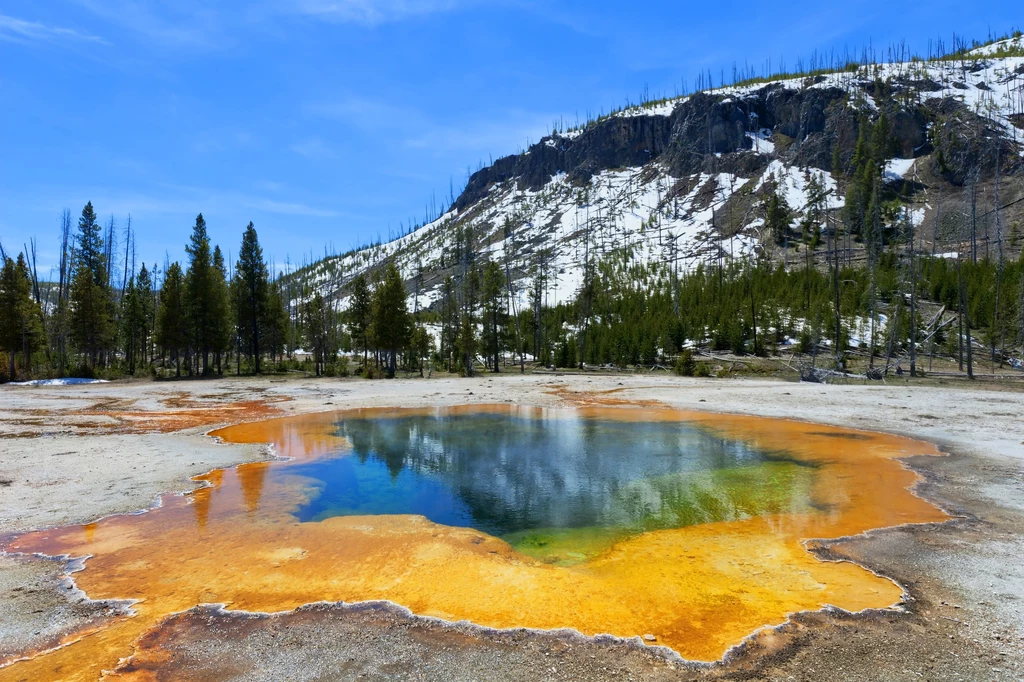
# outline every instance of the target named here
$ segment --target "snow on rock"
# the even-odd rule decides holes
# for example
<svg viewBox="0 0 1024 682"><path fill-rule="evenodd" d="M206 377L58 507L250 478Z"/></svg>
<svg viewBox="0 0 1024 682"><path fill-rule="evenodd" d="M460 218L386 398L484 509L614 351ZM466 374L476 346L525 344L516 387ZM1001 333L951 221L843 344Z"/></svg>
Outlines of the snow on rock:
<svg viewBox="0 0 1024 682"><path fill-rule="evenodd" d="M993 42L993 43L970 50L969 54L973 56L990 56L1013 49L1024 49L1024 36L1016 36Z"/></svg>
<svg viewBox="0 0 1024 682"><path fill-rule="evenodd" d="M489 258L507 267L517 287L516 306L528 306L528 291L540 270L546 273L545 304L570 301L580 289L585 265L615 250L625 250L636 263L686 271L723 257L742 258L756 251L763 222L755 209L731 238L721 236L714 215L740 190L757 192L772 180L797 218L809 208L812 178L825 190L824 206L833 211L845 203L830 172L788 165L778 158L770 129L746 133L754 153L772 159L760 177L746 178L725 173L676 178L658 160L639 167L600 171L582 185L573 184L563 173L553 176L537 190L520 190L515 179L492 184L486 196L459 212L450 212L400 238L322 261L312 266L305 280L312 286L335 292L358 273L372 271L389 260L399 267L410 288L409 308L424 309L441 299L443 275L457 273L455 233L470 228L478 258ZM1010 139L1021 140L1021 131L1013 125L1014 103L1024 96L1024 57L998 57L1024 45L1019 37L974 50L970 58L871 65L810 78L795 78L720 88L710 93L740 100L768 86L792 90L838 88L850 93L848 107L878 109L868 93L875 79L926 81L934 84L921 97L952 98L987 118ZM615 114L620 117L669 116L688 96L628 108ZM896 181L913 172L915 159L891 159L885 166L886 181ZM578 138L587 126L547 138L545 143L555 147ZM911 217L920 226L925 213L919 209ZM348 305L344 297L337 305Z"/></svg>
<svg viewBox="0 0 1024 682"><path fill-rule="evenodd" d="M398 239L317 264L309 278L313 285L336 289L356 275L393 260L409 284L409 309L426 309L442 298L442 279L416 283L417 275L452 268L452 241L456 225L472 228L479 258L506 264L519 284L515 303L518 309L529 307L529 286L540 268L546 272L545 305L571 301L581 289L585 262L595 262L615 250L627 250L635 263L676 269L680 273L726 258L743 258L757 251L763 219L753 214L737 233L725 239L715 229L715 215L735 194L752 183L757 191L769 178L774 179L794 213L806 211L812 177L828 192L824 202L830 210L843 206L843 199L836 196L836 182L829 172L789 166L775 159L758 181L727 173L701 174L685 181L674 177L656 163L641 167L602 171L583 186L574 186L564 174L555 175L539 190L519 190L514 180L496 184L484 200L462 212L465 217L450 213ZM513 238L505 235L506 222L514 227ZM340 309L347 307L347 297L336 302Z"/></svg>
<svg viewBox="0 0 1024 682"><path fill-rule="evenodd" d="M915 162L913 158L909 159L895 158L888 161L885 166L884 173L884 177L887 182L897 182L902 180L909 173Z"/></svg>
<svg viewBox="0 0 1024 682"><path fill-rule="evenodd" d="M775 144L771 140L772 131L769 129L762 129L757 132L749 132L745 135L752 140L752 151L759 154L765 154L769 155L774 154L776 149Z"/></svg>
<svg viewBox="0 0 1024 682"><path fill-rule="evenodd" d="M647 116L670 116L673 112L676 106L681 100L681 98L675 98L660 102L628 107L614 115L622 117Z"/></svg>
<svg viewBox="0 0 1024 682"><path fill-rule="evenodd" d="M851 93L850 104L877 112L878 107L865 87L878 79L884 81L890 78L929 81L937 85L937 89L923 94L928 98L951 98L959 101L976 113L990 117L1006 136L1020 140L1021 132L1012 123L1010 117L1019 110L1018 103L1024 92L1024 79L1020 78L1024 57L1012 56L993 57L1024 49L1024 37L1018 36L973 49L963 58L927 61L913 60L901 63L886 63L861 66L857 70L818 75L813 78L801 77L754 82L743 85L721 87L707 92L729 98L744 98L768 86L781 87L791 90L839 88ZM683 96L648 106L634 106L615 114L621 116L670 115L676 106L690 98ZM754 151L769 154L759 142Z"/></svg>
<svg viewBox="0 0 1024 682"><path fill-rule="evenodd" d="M393 260L409 284L409 308L425 309L440 299L443 290L440 278L424 282L416 298L416 273L433 272L453 267L453 238L456 224L472 227L479 259L490 259L504 266L506 259L520 281L517 307L527 307L529 280L539 267L546 271L546 305L573 300L582 286L584 263L595 262L613 250L626 249L635 262L674 268L683 273L702 263L716 262L721 254L737 258L752 254L757 246L757 219L726 241L713 229L713 214L751 180L725 173L694 177L685 193L678 192L680 181L655 163L647 166L599 172L583 187L573 185L564 174L555 175L540 190L519 190L513 180L495 185L484 200L464 211L465 218L450 213L398 239L316 264L308 278L312 285L330 288L342 285L358 274ZM507 238L504 229L506 222L514 226L514 237ZM345 297L336 304L345 308Z"/></svg>
<svg viewBox="0 0 1024 682"><path fill-rule="evenodd" d="M778 191L785 199L791 210L802 212L806 209L812 198L809 191L812 178L816 179L819 185L826 193L825 203L828 210L841 208L845 203L843 198L839 196L837 184L831 173L818 169L789 166L778 160L773 160L760 178L757 186L758 190L770 181L775 181Z"/></svg>

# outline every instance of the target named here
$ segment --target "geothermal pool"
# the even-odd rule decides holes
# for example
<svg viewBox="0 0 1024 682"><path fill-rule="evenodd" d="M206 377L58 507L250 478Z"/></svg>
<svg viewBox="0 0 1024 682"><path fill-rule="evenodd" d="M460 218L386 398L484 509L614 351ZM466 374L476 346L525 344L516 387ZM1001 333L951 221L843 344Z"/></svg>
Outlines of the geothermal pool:
<svg viewBox="0 0 1024 682"><path fill-rule="evenodd" d="M619 540L648 531L739 519L771 513L807 511L812 507L811 488L817 465L716 435L684 422L637 422L585 416L577 413L504 411L453 415L441 413L354 417L337 421L337 435L345 440L344 455L290 468L287 474L308 477L316 492L295 514L300 522L315 522L336 516L416 514L442 525L472 528L507 541L518 552L564 566L590 558Z"/></svg>
<svg viewBox="0 0 1024 682"><path fill-rule="evenodd" d="M851 611L898 606L903 592L896 584L852 563L823 561L812 555L813 539L833 539L897 524L945 520L946 515L909 491L917 478L895 458L937 452L933 446L908 439L789 421L651 409L607 408L552 410L503 406L475 406L444 409L351 411L294 417L229 427L213 433L227 442L268 442L283 459L215 471L198 478L208 484L190 495L164 495L161 506L145 514L111 517L92 524L26 534L8 544L6 551L89 557L74 581L92 599L134 599L133 613L69 638L66 646L0 669L0 679L93 679L132 652L132 643L169 615L202 604L224 604L230 609L274 613L318 601L392 600L416 614L498 628L574 629L586 635L649 636L689 660L714 661L760 627L784 623L790 613L832 606Z"/></svg>

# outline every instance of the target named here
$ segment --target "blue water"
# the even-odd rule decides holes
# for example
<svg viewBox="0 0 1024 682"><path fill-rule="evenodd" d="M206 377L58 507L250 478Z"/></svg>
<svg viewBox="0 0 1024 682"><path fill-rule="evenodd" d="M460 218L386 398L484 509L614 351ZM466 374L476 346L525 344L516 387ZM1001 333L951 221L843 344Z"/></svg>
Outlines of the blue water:
<svg viewBox="0 0 1024 682"><path fill-rule="evenodd" d="M309 502L295 513L304 522L346 515L419 514L439 524L476 528L499 537L531 530L606 527L647 529L741 517L804 503L809 469L776 453L764 452L739 441L725 439L684 423L615 421L566 416L551 418L483 413L479 414L350 418L337 423L337 433L352 445L342 456L295 467L289 470L311 479L317 491Z"/></svg>

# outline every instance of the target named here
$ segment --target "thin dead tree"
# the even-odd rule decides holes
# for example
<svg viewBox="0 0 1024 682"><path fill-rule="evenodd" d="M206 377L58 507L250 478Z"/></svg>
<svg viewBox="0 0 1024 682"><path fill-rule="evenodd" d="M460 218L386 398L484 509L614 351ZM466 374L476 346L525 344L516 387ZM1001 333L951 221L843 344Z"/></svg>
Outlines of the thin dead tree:
<svg viewBox="0 0 1024 682"><path fill-rule="evenodd" d="M126 289L129 277L129 261L133 239L132 230L132 223L131 214L128 215L124 237L125 241L125 252L122 284L120 289L120 293L122 300ZM134 264L132 264L131 275L134 276Z"/></svg>
<svg viewBox="0 0 1024 682"><path fill-rule="evenodd" d="M991 359L994 373L997 351L997 335L999 350L999 366L1002 367L1003 357L1004 338L1001 317L1001 305L1002 283L1004 272L1004 257L999 195L1000 183L1000 146L997 141L996 149L994 181L994 217L997 246L997 268L996 285L993 317L996 333L991 334L992 357Z"/></svg>
<svg viewBox="0 0 1024 682"><path fill-rule="evenodd" d="M917 328L916 324L917 310L917 279L916 275L917 269L915 257L915 229L913 218L910 214L909 209L905 209L905 219L909 235L910 294L910 338L909 343L910 365L910 377L917 377L916 353L917 345Z"/></svg>
<svg viewBox="0 0 1024 682"><path fill-rule="evenodd" d="M591 258L591 235L592 229L589 212L589 203L586 208L586 220L584 232L584 246L583 301L584 305L583 316L583 327L581 331L580 362L580 369L583 369L586 352L592 305L593 285L593 276Z"/></svg>
<svg viewBox="0 0 1024 682"><path fill-rule="evenodd" d="M958 248L957 259L958 292L959 304L960 335L959 348L959 365L960 371L964 371L964 361L966 355L967 377L973 380L973 359L971 337L970 319L968 313L968 298L963 274L962 239L960 248Z"/></svg>
<svg viewBox="0 0 1024 682"><path fill-rule="evenodd" d="M516 342L521 374L525 374L525 359L522 340L520 318L516 305L518 297L511 275L511 262L518 254L515 228L510 219L506 219L504 227L505 247L503 251L507 290L510 306L515 324Z"/></svg>
<svg viewBox="0 0 1024 682"><path fill-rule="evenodd" d="M60 253L57 298L55 305L55 316L54 333L56 350L58 358L58 376L63 377L66 371L68 322L68 305L70 289L72 255L72 215L70 210L66 208L62 211L60 218Z"/></svg>
<svg viewBox="0 0 1024 682"><path fill-rule="evenodd" d="M870 327L869 354L869 368L874 369L874 363L876 343L877 294L876 259L876 252L875 243L881 231L881 221L880 208L877 200L873 204L871 220L871 228L865 245L869 270L869 305ZM874 191L876 197L880 195L879 183L876 178Z"/></svg>

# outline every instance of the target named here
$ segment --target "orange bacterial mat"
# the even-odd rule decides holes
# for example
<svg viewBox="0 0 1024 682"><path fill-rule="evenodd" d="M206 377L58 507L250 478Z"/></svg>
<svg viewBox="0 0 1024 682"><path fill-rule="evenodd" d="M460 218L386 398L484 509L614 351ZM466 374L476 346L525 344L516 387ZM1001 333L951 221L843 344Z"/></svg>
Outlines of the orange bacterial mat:
<svg viewBox="0 0 1024 682"><path fill-rule="evenodd" d="M133 616L114 619L91 631L74 633L60 649L33 653L0 669L0 680L95 680L133 653L133 642L168 616L200 604L225 604L230 609L276 613L314 602L390 600L419 614L496 628L574 629L588 635L606 633L627 638L649 634L687 660L714 661L760 627L782 624L791 613L831 606L850 611L897 606L903 597L899 586L852 563L820 561L804 546L808 539L832 539L899 524L945 521L948 515L910 492L917 479L897 458L939 454L933 445L905 438L784 420L653 409L587 407L572 411L503 406L475 406L437 410L363 410L360 418L426 414L454 417L484 413L548 419L572 418L638 422L682 422L765 451L782 452L793 461L815 468L806 493L811 505L743 518L635 533L574 565L555 565L516 551L511 544L472 528L441 526L421 516L338 516L315 522L298 522L295 512L318 494L310 479L293 472L306 463L351 455L335 424L349 413L328 413L241 424L211 434L231 443L269 442L285 460L242 465L196 477L207 485L189 495L164 495L161 506L144 514L109 517L92 524L28 533L8 542L5 551L88 558L83 569L72 577L91 599L135 600Z"/></svg>

